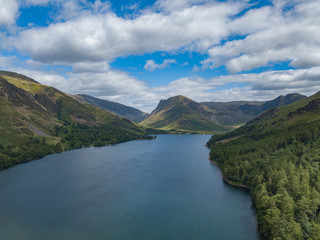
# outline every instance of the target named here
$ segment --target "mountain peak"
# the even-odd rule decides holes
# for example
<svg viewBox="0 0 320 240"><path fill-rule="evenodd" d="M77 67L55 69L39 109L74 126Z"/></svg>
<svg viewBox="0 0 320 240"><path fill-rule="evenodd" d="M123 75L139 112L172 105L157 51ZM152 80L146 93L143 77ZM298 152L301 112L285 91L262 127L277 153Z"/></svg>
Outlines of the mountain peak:
<svg viewBox="0 0 320 240"><path fill-rule="evenodd" d="M182 95L176 95L178 96L174 96L169 98L165 100L161 100L162 102L169 103L175 103L175 104L179 103L183 103L194 102L193 100Z"/></svg>
<svg viewBox="0 0 320 240"><path fill-rule="evenodd" d="M171 97L165 100L161 100L158 105L156 109L152 112L150 116L141 123L144 125L150 127L160 128L170 130L174 129L177 130L195 131L202 132L210 132L225 131L229 129L218 124L213 116L211 111L205 106L198 103L193 100L181 95L176 95L178 96Z"/></svg>
<svg viewBox="0 0 320 240"><path fill-rule="evenodd" d="M186 100L193 101L193 100L182 95L177 95L175 96L174 96L170 98L167 99L170 100L168 99L182 100Z"/></svg>
<svg viewBox="0 0 320 240"><path fill-rule="evenodd" d="M154 114L159 112L165 109L168 109L172 107L172 106L179 105L183 105L194 101L182 95L177 95L164 100L163 99L161 100L156 108L151 114Z"/></svg>

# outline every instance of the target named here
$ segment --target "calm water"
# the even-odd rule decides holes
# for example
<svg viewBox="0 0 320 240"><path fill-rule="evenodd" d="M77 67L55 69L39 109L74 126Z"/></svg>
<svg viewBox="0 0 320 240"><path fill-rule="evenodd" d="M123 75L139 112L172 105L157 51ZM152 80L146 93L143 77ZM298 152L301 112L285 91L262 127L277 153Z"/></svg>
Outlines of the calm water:
<svg viewBox="0 0 320 240"><path fill-rule="evenodd" d="M204 135L165 135L151 141L133 141L113 146L75 150L49 156L29 163L16 166L0 172L0 239L28 239L32 240L55 239L97 239L120 240L125 239L176 240L197 239L232 240L258 240L257 225L254 211L251 206L250 195L242 189L229 186L223 183L220 170L208 161L209 150L204 146L211 136Z"/></svg>

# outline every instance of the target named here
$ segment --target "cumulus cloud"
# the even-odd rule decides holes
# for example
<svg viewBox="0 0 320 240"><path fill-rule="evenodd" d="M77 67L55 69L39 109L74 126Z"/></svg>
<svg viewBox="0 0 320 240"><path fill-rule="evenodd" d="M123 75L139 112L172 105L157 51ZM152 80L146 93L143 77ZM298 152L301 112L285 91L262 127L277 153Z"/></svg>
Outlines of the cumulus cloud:
<svg viewBox="0 0 320 240"><path fill-rule="evenodd" d="M157 69L164 69L169 67L171 63L172 64L173 64L177 63L175 59L167 59L162 62L164 63L158 64L154 62L156 61L152 60L147 60L145 66L144 64L144 69L148 71L153 71Z"/></svg>
<svg viewBox="0 0 320 240"><path fill-rule="evenodd" d="M73 64L73 73L93 73L106 72L109 70L109 66L108 62L80 62Z"/></svg>
<svg viewBox="0 0 320 240"><path fill-rule="evenodd" d="M194 5L207 3L210 2L214 2L210 0L157 0L154 5L154 7L158 9L166 12L170 12L179 10L184 9L190 7Z"/></svg>
<svg viewBox="0 0 320 240"><path fill-rule="evenodd" d="M244 39L229 41L222 45L218 45L211 48L208 52L210 57L202 63L207 67L210 63L215 67L225 65L230 72L234 73L257 68L276 62L288 61L292 67L301 68L320 66L320 56L319 52L320 46L320 1L305 1L297 3L287 12L283 13L285 5L277 5L276 3L274 7L268 7L264 12L262 22L257 19L262 15L256 15L256 11L261 13L262 9L251 9L247 15L252 15L246 19L246 15L230 25L232 26L239 26L239 21L247 24L251 29L251 23L255 24L257 22L261 24L261 28L247 35Z"/></svg>
<svg viewBox="0 0 320 240"><path fill-rule="evenodd" d="M106 61L110 62L118 57L162 51L178 51L176 50L207 52L210 57L202 62L202 69L218 67L224 64L230 72L234 73L261 67L274 62L289 61L292 67L302 68L314 66L319 66L320 58L319 52L320 42L320 2L314 0L302 1L274 1L272 6L248 9L243 15L236 16L248 6L246 1L231 2L219 2L207 0L158 0L153 7L159 11L146 11L134 18L127 19L118 16L110 10L108 3L97 1L93 2L73 0L69 0L59 3L63 5L60 16L66 21L54 23L47 27L27 29L21 32L19 37L9 40L18 49L30 55L34 60L46 63L54 63L73 64L77 62L93 62ZM35 3L46 2L45 0L28 0ZM241 38L232 40L233 36L237 36Z"/></svg>
<svg viewBox="0 0 320 240"><path fill-rule="evenodd" d="M16 57L12 56L8 57L2 56L0 54L0 68L6 68L11 66L15 63L16 59Z"/></svg>
<svg viewBox="0 0 320 240"><path fill-rule="evenodd" d="M197 101L220 101L224 102L229 101L234 101L245 100L256 101L260 100L263 101L272 99L280 95L297 92L296 93L311 95L320 90L320 66L308 69L273 71L265 72L257 74L239 74L215 77L210 79L205 79L197 77L188 77L179 79L168 84L167 86L159 87L158 90L165 92L169 95L172 96L180 94L187 96Z"/></svg>
<svg viewBox="0 0 320 240"><path fill-rule="evenodd" d="M70 73L66 76L64 76L54 71L32 70L24 68L11 67L7 65L7 67L3 67L3 69L20 73L32 78L38 82L45 85L52 86L67 93L74 94L84 93L100 98L118 102L150 112L154 109L158 102L163 96L152 89L147 87L144 82L140 81L124 72L109 69L104 71L100 71L93 72L81 71ZM0 57L0 65L2 61Z"/></svg>
<svg viewBox="0 0 320 240"><path fill-rule="evenodd" d="M125 19L117 16L111 12L78 14L78 17L59 23L53 23L47 27L28 29L20 33L19 37L12 40L16 48L30 55L35 60L47 63L71 63L87 61L111 61L118 57L157 51L169 51L176 50L181 48L200 51L205 50L213 44L218 44L222 38L229 34L227 26L230 17L239 12L243 5L239 3L214 3L194 6L167 14L159 12L152 12L143 14L133 19Z"/></svg>
<svg viewBox="0 0 320 240"><path fill-rule="evenodd" d="M15 22L15 20L18 14L18 5L17 0L0 0L0 26L3 25L7 25L14 24Z"/></svg>
<svg viewBox="0 0 320 240"><path fill-rule="evenodd" d="M146 111L151 111L153 107L157 103L159 96L152 91L146 86L144 82L140 81L135 78L130 76L123 72L110 70L106 72L96 73L85 73L71 74L68 81L74 83L69 88L71 93L85 93L94 96L122 103L131 106L140 108Z"/></svg>

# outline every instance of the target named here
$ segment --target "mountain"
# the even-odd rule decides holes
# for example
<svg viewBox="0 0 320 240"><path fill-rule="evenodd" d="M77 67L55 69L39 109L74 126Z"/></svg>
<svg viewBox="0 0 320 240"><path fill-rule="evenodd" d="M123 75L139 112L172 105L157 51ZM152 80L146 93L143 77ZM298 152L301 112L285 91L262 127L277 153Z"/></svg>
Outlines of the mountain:
<svg viewBox="0 0 320 240"><path fill-rule="evenodd" d="M252 102L246 101L224 102L206 102L198 103L188 98L181 95L169 98L170 99L160 101L157 107L146 119L141 122L142 125L150 127L168 130L181 130L199 132L212 132L227 131L252 119L266 110L272 108L285 105L307 97L299 94L289 94L285 96L280 96L273 100L265 102Z"/></svg>
<svg viewBox="0 0 320 240"><path fill-rule="evenodd" d="M231 102L205 102L199 103L206 106L215 111L215 117L221 125L236 125L245 123L250 120L267 110L272 108L286 105L294 102L301 99L306 98L306 96L295 93L289 94L284 96L280 96L273 100L262 102L239 101Z"/></svg>
<svg viewBox="0 0 320 240"><path fill-rule="evenodd" d="M306 98L306 96L296 93L292 93L294 94L288 94L284 96L282 95L273 100L269 101L266 102L259 106L255 112L255 115L258 115L267 110L273 108L287 105L294 102L304 98Z"/></svg>
<svg viewBox="0 0 320 240"><path fill-rule="evenodd" d="M126 118L123 118L87 103L78 101L76 97L62 92L54 88L40 84L32 79L16 73L10 72L0 71L0 169L11 166L15 164L44 156L48 154L75 148L91 146L92 145L99 146L116 143L133 139L143 138L147 138L145 129L138 126Z"/></svg>
<svg viewBox="0 0 320 240"><path fill-rule="evenodd" d="M83 94L79 94L75 96L81 101L85 101L91 104L99 107L118 115L129 119L133 121L138 123L142 121L149 116L148 115L148 114L141 111L135 108L131 107L118 103L106 100L104 100L87 95Z"/></svg>
<svg viewBox="0 0 320 240"><path fill-rule="evenodd" d="M320 92L312 96L281 107L273 108L264 112L244 126L222 135L214 135L207 144L210 149L210 159L222 169L225 180L234 185L249 187L252 195L252 199L257 210L257 215L259 226L259 230L266 239L320 239L320 224L319 220L320 196Z"/></svg>
<svg viewBox="0 0 320 240"><path fill-rule="evenodd" d="M231 102L201 102L200 104L207 106L209 108L214 111L215 117L220 124L223 125L240 125L250 120L256 116L257 109L262 105L265 103L263 102L259 102L239 101L235 101Z"/></svg>
<svg viewBox="0 0 320 240"><path fill-rule="evenodd" d="M212 110L207 107L196 102L186 97L180 95L178 96L172 97L166 100L161 100L158 105L156 109L152 112L148 118L141 122L141 124L150 127L163 129L168 130L181 130L203 132L210 132L225 131L229 128L219 125L214 117Z"/></svg>

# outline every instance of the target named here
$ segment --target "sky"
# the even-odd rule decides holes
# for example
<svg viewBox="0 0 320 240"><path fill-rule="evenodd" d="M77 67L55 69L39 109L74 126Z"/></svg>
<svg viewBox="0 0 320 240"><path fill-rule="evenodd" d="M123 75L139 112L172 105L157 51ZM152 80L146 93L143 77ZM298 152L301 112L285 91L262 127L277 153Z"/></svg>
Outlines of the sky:
<svg viewBox="0 0 320 240"><path fill-rule="evenodd" d="M278 96L296 92L309 96L320 90L320 0L143 0L137 1L123 0L0 0L0 70L14 71L28 76L41 83L71 94L81 93L125 104L150 113L157 105L160 100L177 95L184 95L196 101L237 101L241 100L260 101L270 100Z"/></svg>

